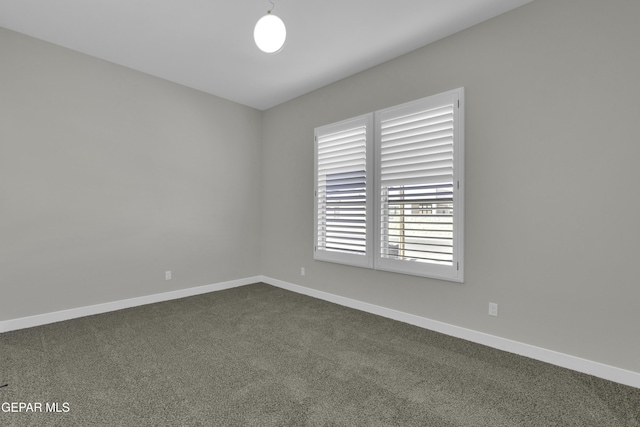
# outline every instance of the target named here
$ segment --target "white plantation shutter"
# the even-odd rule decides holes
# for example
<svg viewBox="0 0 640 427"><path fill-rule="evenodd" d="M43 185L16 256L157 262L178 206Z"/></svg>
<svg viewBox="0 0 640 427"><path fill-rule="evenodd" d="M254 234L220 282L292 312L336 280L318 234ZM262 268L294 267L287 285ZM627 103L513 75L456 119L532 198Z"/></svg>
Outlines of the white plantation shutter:
<svg viewBox="0 0 640 427"><path fill-rule="evenodd" d="M458 152L462 152L460 103L462 95L461 90L445 93L381 111L376 113L377 149L377 165L378 230L376 268L461 281L461 211L462 205L459 186L462 173L462 162Z"/></svg>
<svg viewBox="0 0 640 427"><path fill-rule="evenodd" d="M370 166L372 162L368 154L372 130L372 115L369 114L338 123L317 128L315 133L316 197L315 259L365 266L371 266L372 260L370 248L372 243L371 221L373 201L371 195L371 184L373 177Z"/></svg>
<svg viewBox="0 0 640 427"><path fill-rule="evenodd" d="M315 204L314 259L348 264L402 273L462 282L463 278L464 104L464 88L454 90L315 129Z"/></svg>

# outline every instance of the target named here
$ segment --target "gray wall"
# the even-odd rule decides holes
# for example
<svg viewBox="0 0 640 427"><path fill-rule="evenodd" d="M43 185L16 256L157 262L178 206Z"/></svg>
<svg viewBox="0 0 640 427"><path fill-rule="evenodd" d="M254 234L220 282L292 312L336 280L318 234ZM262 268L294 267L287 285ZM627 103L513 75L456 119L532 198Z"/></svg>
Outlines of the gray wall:
<svg viewBox="0 0 640 427"><path fill-rule="evenodd" d="M94 304L249 277L259 274L261 143L261 112L0 28L0 321ZM165 269L174 272L172 281L164 281Z"/></svg>
<svg viewBox="0 0 640 427"><path fill-rule="evenodd" d="M536 0L528 5L406 55L266 111L263 118L264 163L262 274L273 278L623 368L640 373L640 289L637 270L640 239L639 161L640 57L638 53L640 2L633 0ZM459 284L313 261L313 127L462 86L466 87L466 283ZM489 301L499 303L499 318L487 316ZM306 267L306 277L300 277L300 266Z"/></svg>

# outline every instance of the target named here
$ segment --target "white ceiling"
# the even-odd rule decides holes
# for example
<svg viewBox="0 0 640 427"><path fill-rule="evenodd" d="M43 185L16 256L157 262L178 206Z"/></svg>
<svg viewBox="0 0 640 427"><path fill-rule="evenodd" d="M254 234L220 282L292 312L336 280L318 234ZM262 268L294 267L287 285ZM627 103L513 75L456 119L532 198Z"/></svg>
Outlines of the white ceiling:
<svg viewBox="0 0 640 427"><path fill-rule="evenodd" d="M268 0L0 0L0 26L243 104L263 110L403 54L532 1L523 0L275 0L274 14L280 16L287 26L287 41L282 51L275 54L265 54L258 50L253 41L253 26L272 7Z"/></svg>

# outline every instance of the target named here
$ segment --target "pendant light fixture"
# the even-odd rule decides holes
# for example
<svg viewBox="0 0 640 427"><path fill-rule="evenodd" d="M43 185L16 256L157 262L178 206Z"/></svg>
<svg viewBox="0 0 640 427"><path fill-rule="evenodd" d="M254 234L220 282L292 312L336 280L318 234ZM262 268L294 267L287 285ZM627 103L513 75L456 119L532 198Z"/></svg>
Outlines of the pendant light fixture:
<svg viewBox="0 0 640 427"><path fill-rule="evenodd" d="M254 30L254 40L259 49L266 53L275 53L281 50L286 40L286 28L284 22L277 16L271 13L275 6L271 0L270 2L272 6L271 10L267 10L267 14L260 18L256 24Z"/></svg>

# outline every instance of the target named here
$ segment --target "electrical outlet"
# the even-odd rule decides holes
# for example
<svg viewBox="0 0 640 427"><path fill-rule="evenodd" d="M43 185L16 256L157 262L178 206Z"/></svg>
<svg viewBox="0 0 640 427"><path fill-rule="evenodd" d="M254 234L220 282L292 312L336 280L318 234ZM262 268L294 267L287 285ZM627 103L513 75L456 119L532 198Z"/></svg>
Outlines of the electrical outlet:
<svg viewBox="0 0 640 427"><path fill-rule="evenodd" d="M172 278L172 272L170 271L165 271L165 280L171 280Z"/></svg>
<svg viewBox="0 0 640 427"><path fill-rule="evenodd" d="M305 267L301 267L301 268L300 272L301 276L305 276L306 272L305 271Z"/></svg>
<svg viewBox="0 0 640 427"><path fill-rule="evenodd" d="M487 313L491 316L493 316L497 317L498 315L498 304L496 303L489 303L489 313Z"/></svg>

